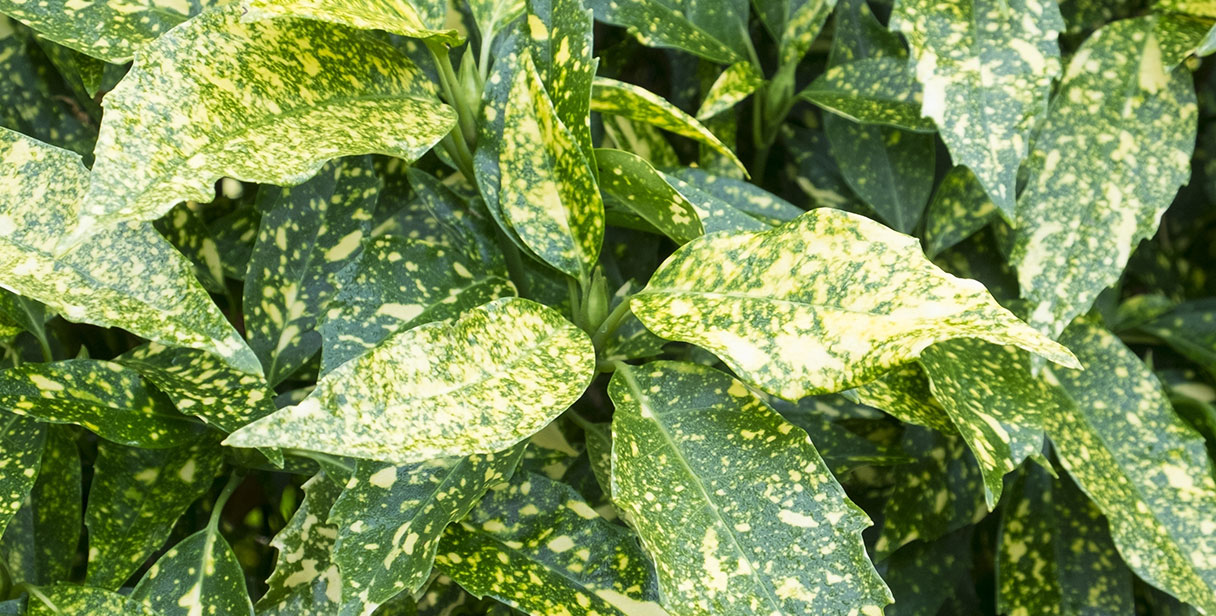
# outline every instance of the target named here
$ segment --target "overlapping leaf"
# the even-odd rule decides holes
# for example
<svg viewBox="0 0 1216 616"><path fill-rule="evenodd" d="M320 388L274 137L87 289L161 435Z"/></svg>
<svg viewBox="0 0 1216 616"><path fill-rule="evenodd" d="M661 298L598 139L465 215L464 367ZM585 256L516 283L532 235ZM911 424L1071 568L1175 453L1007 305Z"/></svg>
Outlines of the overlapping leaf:
<svg viewBox="0 0 1216 616"><path fill-rule="evenodd" d="M38 475L29 496L4 532L2 548L12 581L42 585L68 581L75 561L76 550L81 536L83 505L81 476L82 472L81 458L71 428L50 427L37 464ZM38 453L38 447L29 449Z"/></svg>
<svg viewBox="0 0 1216 616"><path fill-rule="evenodd" d="M5 412L0 417L0 489L0 533L3 533L9 522L22 506L35 483L39 469L42 456L42 449L46 438L44 426L38 422L26 417Z"/></svg>
<svg viewBox="0 0 1216 616"><path fill-rule="evenodd" d="M998 210L972 172L964 166L956 166L949 171L939 184L927 209L925 221L925 252L931 258L969 237L998 216Z"/></svg>
<svg viewBox="0 0 1216 616"><path fill-rule="evenodd" d="M779 44L779 63L784 67L793 67L801 60L818 34L824 22L836 4L836 0L766 0L755 3L759 17Z"/></svg>
<svg viewBox="0 0 1216 616"><path fill-rule="evenodd" d="M742 60L741 54L706 30L685 14L680 5L669 0L640 0L629 2L621 2L613 0L589 0L588 5L593 9L596 19L612 24L625 27L645 45L678 49L718 63L727 64Z"/></svg>
<svg viewBox="0 0 1216 616"><path fill-rule="evenodd" d="M595 366L594 354L587 335L554 311L528 300L507 297L468 311L457 320L426 324L391 336L373 350L328 372L305 401L255 422L230 435L225 444L239 446L281 446L405 464L441 457L500 451L533 434L572 404L588 385Z"/></svg>
<svg viewBox="0 0 1216 616"><path fill-rule="evenodd" d="M633 311L649 329L661 337L695 343L718 355L743 379L769 393L788 399L856 387L915 357L930 343L958 337L975 337L999 344L1015 344L1068 366L1076 362L1066 350L1042 336L999 306L979 283L953 278L923 258L917 242L864 218L836 210L817 209L768 232L704 236L682 247L659 268L646 288L632 300Z"/></svg>
<svg viewBox="0 0 1216 616"><path fill-rule="evenodd" d="M1184 303L1165 314L1141 326L1143 330L1160 338L1181 354L1193 360L1212 374L1216 376L1216 300L1209 299Z"/></svg>
<svg viewBox="0 0 1216 616"><path fill-rule="evenodd" d="M735 209L739 210L769 225L774 226L793 219L802 214L804 210L752 183L731 177L713 174L696 167L682 167L666 172L666 176L678 178L702 192L718 199Z"/></svg>
<svg viewBox="0 0 1216 616"><path fill-rule="evenodd" d="M86 120L75 113L70 98L64 95L67 88L40 50L35 36L23 30L6 17L0 14L0 70L6 77L0 84L0 126L15 130L38 140L86 155L91 152L97 131ZM6 3L0 3L1 13Z"/></svg>
<svg viewBox="0 0 1216 616"><path fill-rule="evenodd" d="M924 95L905 59L896 57L874 57L841 64L827 70L799 95L830 112L855 122L890 126L918 132L931 132L935 130L933 119L922 117L919 99Z"/></svg>
<svg viewBox="0 0 1216 616"><path fill-rule="evenodd" d="M252 616L253 608L246 588L244 572L226 539L220 535L218 527L213 523L179 542L156 561L135 587L130 596L150 612L165 616L197 616L204 605L208 614L215 616Z"/></svg>
<svg viewBox="0 0 1216 616"><path fill-rule="evenodd" d="M589 113L592 84L599 60L592 57L593 22L591 9L585 9L583 0L527 0L529 44L531 55L541 81L544 85L555 114L586 158L592 156L592 143Z"/></svg>
<svg viewBox="0 0 1216 616"><path fill-rule="evenodd" d="M642 158L634 154L621 150L601 148L595 151L596 160L600 168L600 181L602 189L654 227L678 243L683 244L703 234L701 219L696 206L668 183L662 174Z"/></svg>
<svg viewBox="0 0 1216 616"><path fill-rule="evenodd" d="M614 501L627 511L647 550L656 561L665 607L674 614L798 614L802 613L879 615L891 597L866 555L859 534L870 522L863 512L849 501L802 429L792 426L751 394L743 384L716 370L689 363L654 362L636 368L619 365L608 390L615 407L612 432L612 492Z"/></svg>
<svg viewBox="0 0 1216 616"><path fill-rule="evenodd" d="M70 584L60 584L40 589L29 601L28 616L62 616L66 614L88 614L92 616L162 616L124 595L100 588Z"/></svg>
<svg viewBox="0 0 1216 616"><path fill-rule="evenodd" d="M307 18L359 28L384 30L405 36L432 40L443 43L460 44L461 38L456 31L445 28L445 15L441 12L429 10L431 2L416 3L410 0L245 0L243 5L246 10L244 20L251 21L273 18Z"/></svg>
<svg viewBox="0 0 1216 616"><path fill-rule="evenodd" d="M733 107L738 103L745 99L763 85L764 79L750 62L739 62L730 66L720 74L707 91L696 114L696 118L701 121L705 121Z"/></svg>
<svg viewBox="0 0 1216 616"><path fill-rule="evenodd" d="M33 3L23 0L0 0L0 12L25 23L44 36L60 44L97 58L118 63L129 61L135 52L145 47L162 34L203 9L221 3L214 0L138 0L131 2L75 2L71 0L49 0Z"/></svg>

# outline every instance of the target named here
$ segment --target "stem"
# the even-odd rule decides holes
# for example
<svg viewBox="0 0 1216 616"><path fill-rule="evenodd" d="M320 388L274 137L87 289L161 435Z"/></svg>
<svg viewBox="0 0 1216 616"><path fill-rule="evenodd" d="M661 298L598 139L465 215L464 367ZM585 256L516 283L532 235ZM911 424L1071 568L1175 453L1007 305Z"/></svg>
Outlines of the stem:
<svg viewBox="0 0 1216 616"><path fill-rule="evenodd" d="M445 136L441 144L453 160L461 174L465 176L468 181L475 183L475 173L473 165L472 156L464 140L456 135L458 128L454 128L452 132Z"/></svg>
<svg viewBox="0 0 1216 616"><path fill-rule="evenodd" d="M49 362L55 361L48 339L45 326L45 317L41 310L32 310L30 306L30 300L18 297L18 302L28 318L29 322L34 326L30 333L37 339L41 349L44 361Z"/></svg>
<svg viewBox="0 0 1216 616"><path fill-rule="evenodd" d="M479 57L478 68L480 77L483 83L487 80L490 60L490 55L494 38L497 34L492 31L488 33L484 33L479 51Z"/></svg>
<svg viewBox="0 0 1216 616"><path fill-rule="evenodd" d="M501 228L495 223L495 239L506 263L509 275L521 297L529 297L529 288L525 274L523 262L519 250Z"/></svg>
<svg viewBox="0 0 1216 616"><path fill-rule="evenodd" d="M567 283L568 295L571 306L571 311L576 323L582 329L587 330L591 325L587 320L586 316L583 312L583 304L582 300L583 294L580 290L583 286L571 276L566 278Z"/></svg>
<svg viewBox="0 0 1216 616"><path fill-rule="evenodd" d="M607 337L614 333L618 328L630 311L630 301L632 296L627 296L613 309L595 331L592 336L592 343L596 349L600 349L606 341Z"/></svg>
<svg viewBox="0 0 1216 616"><path fill-rule="evenodd" d="M467 145L476 142L476 130L475 117L471 107L459 87L459 81L452 66L447 49L438 43L428 43L427 46L435 59L438 69L441 85L448 100L456 109L461 132Z"/></svg>
<svg viewBox="0 0 1216 616"><path fill-rule="evenodd" d="M233 473L214 503L210 518L208 524L208 528L214 531L218 528L218 524L222 511L230 497L243 482L246 474L242 471L238 471Z"/></svg>

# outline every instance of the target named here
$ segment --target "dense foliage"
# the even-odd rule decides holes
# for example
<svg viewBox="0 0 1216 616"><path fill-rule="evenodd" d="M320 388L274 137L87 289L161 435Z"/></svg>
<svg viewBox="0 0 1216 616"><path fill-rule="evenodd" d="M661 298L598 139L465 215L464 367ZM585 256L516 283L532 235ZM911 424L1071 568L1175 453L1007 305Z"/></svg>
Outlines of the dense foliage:
<svg viewBox="0 0 1216 616"><path fill-rule="evenodd" d="M0 575L0 616L600 615L1216 614L1216 73L1203 57L1216 49L1216 2L1198 0L614 0L0 0Z"/></svg>

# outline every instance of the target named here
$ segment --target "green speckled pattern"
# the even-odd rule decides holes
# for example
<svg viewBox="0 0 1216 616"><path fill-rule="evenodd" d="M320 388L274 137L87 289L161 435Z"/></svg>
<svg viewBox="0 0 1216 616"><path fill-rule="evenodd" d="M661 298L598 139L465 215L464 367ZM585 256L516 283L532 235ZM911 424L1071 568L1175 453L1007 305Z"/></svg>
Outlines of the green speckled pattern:
<svg viewBox="0 0 1216 616"><path fill-rule="evenodd" d="M64 616L69 614L76 615L103 616L164 616L145 607L138 602L118 593L99 588L65 583L39 589L53 607L49 606L40 599L32 597L29 600L29 616Z"/></svg>
<svg viewBox="0 0 1216 616"><path fill-rule="evenodd" d="M859 123L891 126L918 132L932 132L937 129L932 119L921 116L922 91L905 59L896 57L873 57L838 65L825 71L800 94L805 99L836 115Z"/></svg>
<svg viewBox="0 0 1216 616"><path fill-rule="evenodd" d="M702 192L717 198L734 208L742 211L755 218L772 226L791 220L805 211L778 196L750 182L726 176L713 174L696 167L680 167L665 174L670 177L676 177L695 187Z"/></svg>
<svg viewBox="0 0 1216 616"><path fill-rule="evenodd" d="M0 15L0 71L5 77L0 83L0 125L39 140L86 155L91 152L96 136L96 127L74 114L70 98L63 96L66 89L53 63L43 58L36 37L27 30L21 30L10 18ZM0 13L4 4L0 1Z"/></svg>
<svg viewBox="0 0 1216 616"><path fill-rule="evenodd" d="M591 130L589 113L592 84L599 60L593 57L593 22L591 9L584 8L584 0L528 0L526 21L530 52L539 76L553 105L555 115L569 132L579 149L594 167Z"/></svg>
<svg viewBox="0 0 1216 616"><path fill-rule="evenodd" d="M98 2L82 2L74 0L0 0L0 12L25 23L50 40L94 57L116 63L128 62L135 52L144 48L160 35L208 7L223 4L228 0L106 0Z"/></svg>
<svg viewBox="0 0 1216 616"><path fill-rule="evenodd" d="M813 41L819 33L826 19L836 5L836 0L764 0L755 3L758 15L779 45L779 62L783 65L796 65L810 48Z"/></svg>
<svg viewBox="0 0 1216 616"><path fill-rule="evenodd" d="M666 0L588 0L587 4L593 9L596 19L607 23L624 27L644 45L678 49L719 64L730 64L743 59L738 52L690 20L679 7Z"/></svg>
<svg viewBox="0 0 1216 616"><path fill-rule="evenodd" d="M679 244L683 244L703 234L701 219L694 205L666 181L663 175L644 159L632 153L621 150L602 148L595 151L596 161L600 168L600 184L604 192L615 197L622 204Z"/></svg>
<svg viewBox="0 0 1216 616"><path fill-rule="evenodd" d="M24 504L29 493L34 485L39 471L44 443L46 439L45 428L42 424L29 418L4 412L0 414L0 534L2 534L12 518Z"/></svg>
<svg viewBox="0 0 1216 616"><path fill-rule="evenodd" d="M639 367L619 366L608 388L616 410L612 422L612 499L629 515L656 564L665 607L674 615L824 614L879 616L891 597L865 553L860 534L871 522L846 496L803 430L789 423L728 375L693 363L653 362Z"/></svg>
<svg viewBox="0 0 1216 616"><path fill-rule="evenodd" d="M697 344L718 355L746 381L768 393L792 400L815 393L828 393L860 385L913 358L931 343L958 337L976 337L1000 344L1016 344L1065 365L1075 365L1075 359L1061 346L1045 338L998 305L979 282L951 277L923 258L917 241L862 217L837 210L817 209L774 229L762 233L712 234L688 243L669 258L632 302L633 311L651 331L662 337Z"/></svg>
<svg viewBox="0 0 1216 616"><path fill-rule="evenodd" d="M924 233L926 254L932 258L977 232L998 216L998 209L973 173L964 166L956 166L950 170L940 182L928 206L925 217Z"/></svg>
<svg viewBox="0 0 1216 616"><path fill-rule="evenodd" d="M253 616L253 608L247 591L244 573L233 550L217 528L210 526L185 538L171 548L154 563L135 587L130 596L132 600L140 602L144 607L160 616L202 616L204 608L207 616Z"/></svg>
<svg viewBox="0 0 1216 616"><path fill-rule="evenodd" d="M43 585L69 580L75 563L75 551L81 537L83 512L82 461L75 439L75 430L62 426L52 426L47 428L47 438L42 448L37 477L28 499L9 525L3 542L5 561L13 581ZM3 526L4 515L0 506L0 526ZM8 417L0 417L1 424ZM35 444L31 449L39 451Z"/></svg>
<svg viewBox="0 0 1216 616"><path fill-rule="evenodd" d="M696 115L697 120L705 121L726 111L745 99L762 86L765 82L763 77L750 62L737 62L726 69L716 78L704 96Z"/></svg>
<svg viewBox="0 0 1216 616"><path fill-rule="evenodd" d="M383 30L409 37L428 39L451 44L458 44L462 41L454 30L444 29L444 21L441 15L436 19L409 0L245 0L242 5L246 10L243 20L250 21L282 17L291 18L308 18L358 28Z"/></svg>

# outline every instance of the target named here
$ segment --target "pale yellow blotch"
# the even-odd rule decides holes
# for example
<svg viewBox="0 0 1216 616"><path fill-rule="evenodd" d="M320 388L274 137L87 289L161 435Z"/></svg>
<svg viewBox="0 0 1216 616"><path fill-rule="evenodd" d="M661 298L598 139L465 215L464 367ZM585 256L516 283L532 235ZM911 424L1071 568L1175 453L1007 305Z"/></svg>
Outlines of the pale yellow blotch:
<svg viewBox="0 0 1216 616"><path fill-rule="evenodd" d="M402 321L411 321L423 312L424 308L420 305L416 304L409 304L387 303L379 307L375 314L396 318Z"/></svg>
<svg viewBox="0 0 1216 616"><path fill-rule="evenodd" d="M195 460L192 458L185 463L181 468L178 473L179 478L186 483L190 483L193 481L197 466Z"/></svg>
<svg viewBox="0 0 1216 616"><path fill-rule="evenodd" d="M530 14L528 17L528 24L531 37L537 41L543 41L547 40L549 36L547 28L543 22L534 14Z"/></svg>
<svg viewBox="0 0 1216 616"><path fill-rule="evenodd" d="M811 517L791 510L783 509L778 513L778 517L783 523L804 528L816 528L820 524Z"/></svg>
<svg viewBox="0 0 1216 616"><path fill-rule="evenodd" d="M36 374L30 374L29 378L32 383L42 391L49 391L60 392L64 390L64 385L58 382Z"/></svg>
<svg viewBox="0 0 1216 616"><path fill-rule="evenodd" d="M363 237L362 230L356 230L349 233L342 238L323 255L327 261L332 262L344 260L350 256L355 250L359 248Z"/></svg>
<svg viewBox="0 0 1216 616"><path fill-rule="evenodd" d="M571 549L575 546L573 540L569 535L562 535L549 541L546 545L548 549L556 553L562 553Z"/></svg>
<svg viewBox="0 0 1216 616"><path fill-rule="evenodd" d="M605 601L617 608L624 614L632 616L668 616L668 612L656 603L640 601L611 589L595 590L595 594Z"/></svg>
<svg viewBox="0 0 1216 616"><path fill-rule="evenodd" d="M388 489L392 487L397 478L396 467L388 466L375 473L369 477L369 483L374 486L383 489Z"/></svg>
<svg viewBox="0 0 1216 616"><path fill-rule="evenodd" d="M1150 33L1144 47L1144 51L1141 56L1138 74L1138 83L1140 88L1153 94L1168 84L1169 78L1162 57L1162 52L1155 33Z"/></svg>

